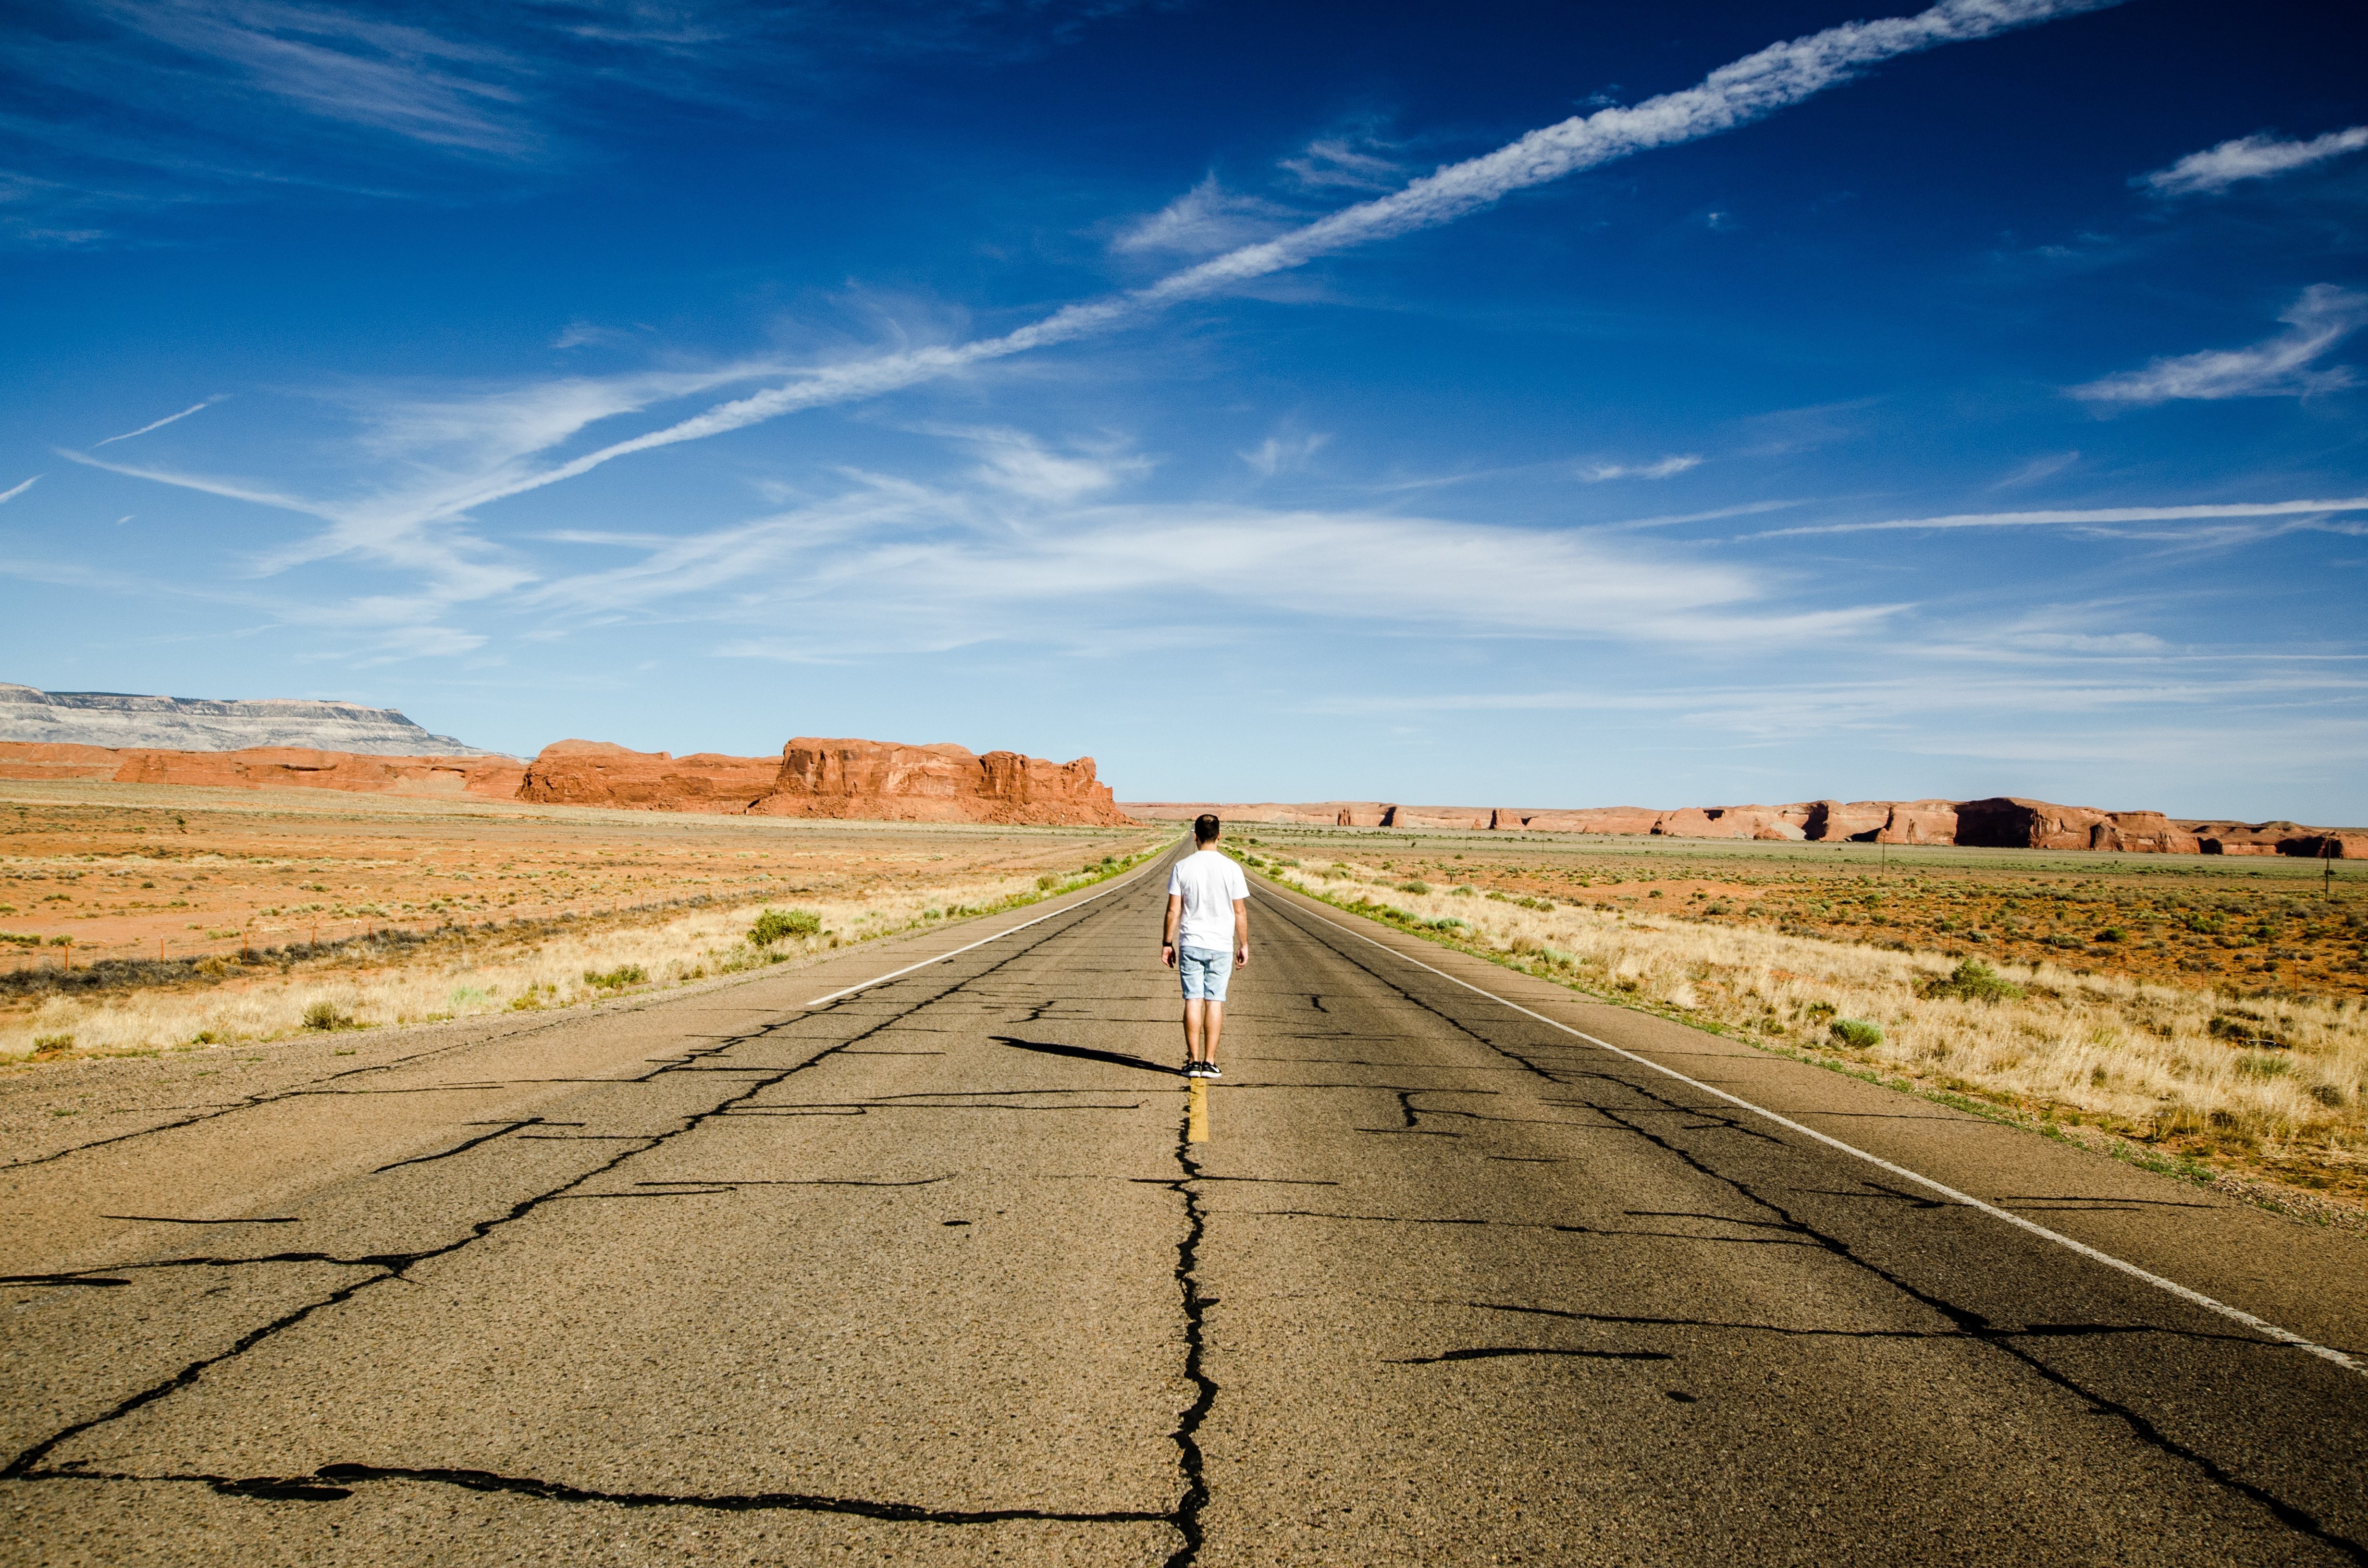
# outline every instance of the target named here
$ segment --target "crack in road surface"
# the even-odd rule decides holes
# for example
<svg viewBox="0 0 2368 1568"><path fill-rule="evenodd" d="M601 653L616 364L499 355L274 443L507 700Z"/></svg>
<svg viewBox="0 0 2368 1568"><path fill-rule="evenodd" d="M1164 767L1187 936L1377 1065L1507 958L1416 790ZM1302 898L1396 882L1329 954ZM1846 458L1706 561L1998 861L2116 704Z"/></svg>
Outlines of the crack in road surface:
<svg viewBox="0 0 2368 1568"><path fill-rule="evenodd" d="M1289 1070L1360 1067L1399 1082L1229 1082L1222 1092L1244 1095L1241 1107L1327 1107L1340 1134L1371 1134L1407 1141L1390 1146L1338 1136L1335 1152L1349 1160L1360 1147L1412 1173L1443 1161L1457 1168L1536 1167L1536 1173L1506 1169L1490 1201L1469 1204L1433 1199L1445 1212L1392 1211L1421 1206L1347 1196L1340 1210L1222 1208L1223 1185L1341 1187L1357 1182L1212 1168L1211 1145L1194 1143L1189 1108L1174 1128L1173 1175L1060 1175L1039 1179L1111 1182L1159 1187L1176 1195L1173 1225L1174 1342L1185 1399L1164 1435L1173 1457L1172 1501L1165 1507L947 1506L908 1498L858 1495L832 1488L747 1490L594 1485L486 1467L335 1460L295 1475L239 1475L203 1467L115 1465L56 1457L66 1445L177 1395L297 1325L318 1321L382 1284L411 1279L424 1264L450 1258L561 1202L628 1199L708 1198L780 1187L842 1190L848 1202L894 1206L903 1191L934 1187L974 1171L943 1169L926 1139L954 1136L921 1130L950 1125L923 1117L899 1137L899 1155L837 1165L850 1175L740 1175L746 1155L700 1158L692 1169L714 1174L667 1179L632 1175L633 1165L701 1131L775 1119L863 1119L889 1112L1006 1112L1030 1119L1046 1112L1142 1113L1165 1098L1111 1101L1112 1086L1066 1085L882 1092L854 1097L774 1103L763 1096L841 1058L942 1058L940 1051L891 1049L883 1037L939 1034L1021 1056L1091 1068L1174 1076L1175 1067L1127 1051L1061 1038L1074 1022L1114 1029L1172 1028L1173 1018L1123 1017L1126 1007L1075 1008L1080 995L1100 1000L1093 974L1140 975L1126 968L1070 961L1060 971L1073 989L1053 994L1023 968L1122 911L1139 913L1147 883L1131 897L1054 913L1003 934L1010 942L948 970L938 966L987 947L984 942L795 1009L737 1034L699 1036L702 1044L651 1059L647 1070L620 1076L501 1080L513 1085L581 1083L618 1094L684 1083L712 1085L702 1106L663 1112L654 1131L627 1133L589 1132L585 1122L519 1115L469 1124L471 1134L439 1149L376 1167L372 1177L404 1169L435 1180L524 1142L615 1143L608 1156L476 1218L455 1221L461 1232L436 1244L405 1249L292 1248L268 1253L159 1256L94 1267L6 1276L0 1284L32 1289L119 1289L158 1271L183 1269L251 1270L309 1267L361 1271L248 1326L210 1354L194 1357L97 1410L34 1438L0 1467L0 1482L15 1485L74 1483L187 1487L256 1503L332 1505L380 1485L414 1484L557 1505L729 1514L840 1516L894 1524L982 1528L1022 1524L1156 1527L1173 1537L1164 1549L1168 1568L1188 1568L1211 1551L1212 1521L1246 1506L1220 1488L1232 1460L1212 1456L1207 1437L1223 1397L1232 1400L1212 1371L1209 1311L1219 1303L1206 1276L1214 1230L1248 1242L1262 1233L1326 1237L1312 1244L1357 1257L1366 1244L1331 1239L1321 1227L1377 1227L1373 1247L1462 1248L1473 1246L1553 1244L1524 1256L1547 1260L1576 1255L1554 1238L1635 1258L1721 1258L1814 1256L1920 1316L1907 1326L1753 1321L1750 1316L1603 1311L1552 1303L1482 1297L1361 1297L1368 1304L1400 1304L1476 1315L1459 1325L1424 1325L1410 1354L1361 1350L1369 1366L1437 1370L1393 1372L1397 1382L1436 1391L1498 1364L1571 1363L1573 1385L1595 1389L1623 1385L1618 1367L1686 1362L1692 1388L1644 1388L1657 1408L1706 1406L1689 1347L1650 1345L1656 1334L1733 1335L1769 1347L1824 1341L1964 1346L1969 1356L1998 1358L2015 1377L2086 1415L2109 1420L2136 1446L2273 1521L2288 1539L2368 1568L2368 1551L2344 1524L2288 1494L2287 1483L2211 1451L2208 1441L2142 1406L2148 1392L2123 1397L2105 1383L2127 1370L2107 1363L2082 1374L2043 1353L2057 1346L2185 1346L2199 1353L2236 1358L2279 1348L2246 1335L2190 1327L2172 1311L2167 1322L2116 1316L2084 1322L2034 1316L2006 1322L1965 1304L1954 1291L1910 1276L1944 1270L1911 1245L1903 1262L1887 1262L1875 1252L1903 1226L1941 1222L1969 1211L1934 1198L1856 1176L1835 1182L1836 1156L1717 1102L1702 1103L1591 1046L1559 1040L1535 1044L1538 1022L1489 993L1464 994L1430 983L1417 964L1389 962L1325 931L1280 898L1261 898L1261 917L1279 929L1267 947L1338 969L1337 976L1312 975L1271 998L1295 1027L1326 1019L1338 1026L1332 1033L1293 1034L1268 1028L1250 991L1240 1026L1269 1047L1294 1039L1349 1054L1244 1058ZM1694 1184L1656 1207L1604 1208L1593 1217L1697 1223L1706 1230L1653 1229L1584 1221L1568 1214L1536 1217L1536 1207L1499 1210L1497 1198L1529 1200L1542 1182L1590 1180L1600 1151L1654 1162ZM488 1041L466 1040L335 1074L322 1079L0 1168L17 1169L109 1147L301 1096L350 1095L345 1080L442 1057ZM1487 1313L1529 1319L1535 1327L1625 1329L1645 1345L1508 1344L1473 1324ZM1366 1057L1436 1045L1413 1032L1417 1022L1423 1030L1486 1054L1482 1062L1381 1062ZM204 1225L301 1223L298 1215L243 1220L123 1215L109 1218L155 1223ZM951 1246L968 1258L980 1233L969 1219L932 1217ZM1225 1369L1252 1378L1275 1346L1227 1346ZM1777 1158L1800 1163L1827 1181L1823 1187L1753 1175ZM782 1043L803 1054L784 1065L734 1061L734 1052ZM2106 1207L2135 1199L2052 1198L2044 1193L2010 1200L2038 1208L2082 1203ZM2088 1264L2051 1255L2044 1265L2057 1278L2077 1278ZM1958 1232L1907 1232L1923 1247L1955 1244ZM1803 1206L1820 1198L1848 1220L1823 1224ZM1508 1074L1488 1090L1453 1087L1474 1073ZM1865 1215L1873 1244L1841 1233ZM388 1092L434 1094L465 1085L397 1086ZM844 1039L800 1039L805 1028L837 1032L848 1024ZM1975 1238L2013 1256L2023 1241ZM1502 1102L1501 1108L1465 1108L1474 1096ZM1233 1556L1266 1545L1253 1537L1232 1548ZM1407 1082L1425 1074L1448 1076L1448 1085ZM1575 1117L1518 1115L1526 1108L1576 1113ZM1583 1445L1591 1434L1580 1429L1556 1440ZM1379 1111L1395 1126L1358 1126ZM548 1029L581 1020L553 1018L534 1027ZM1074 1136L1103 1137L1089 1120ZM1538 1143L1583 1153L1537 1153ZM611 1176L627 1178L620 1189L601 1189ZM2248 1369L2263 1365L2258 1358L2227 1363ZM746 1212L737 1206L717 1206L714 1213ZM979 1017L938 1010L960 1006ZM1737 1261L1703 1267L1760 1267ZM651 997L636 1012L662 1004Z"/></svg>

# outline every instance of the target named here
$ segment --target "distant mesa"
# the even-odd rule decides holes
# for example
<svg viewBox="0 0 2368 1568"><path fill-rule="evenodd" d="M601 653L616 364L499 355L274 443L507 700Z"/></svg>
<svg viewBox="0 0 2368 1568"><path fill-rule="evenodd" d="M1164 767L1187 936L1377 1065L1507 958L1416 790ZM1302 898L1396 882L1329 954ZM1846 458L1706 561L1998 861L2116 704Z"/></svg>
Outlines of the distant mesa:
<svg viewBox="0 0 2368 1568"><path fill-rule="evenodd" d="M49 692L27 686L0 682L0 742L230 753L259 747L297 748L371 756L469 757L500 756L422 729L399 711L344 702L290 699L217 700L97 692Z"/></svg>
<svg viewBox="0 0 2368 1568"><path fill-rule="evenodd" d="M47 692L0 684L0 779L105 779L120 783L246 788L306 788L407 796L477 799L723 814L1023 825L1132 825L1087 756L1063 765L1004 750L977 755L957 744L908 745L856 739L795 738L776 756L646 753L584 739L557 742L526 763L427 733L398 713L347 704L285 701L222 702ZM222 745L110 744L92 737L186 733L191 725L200 734L239 742ZM256 736L346 733L373 744L363 748L257 742ZM391 737L408 737L408 751L392 752Z"/></svg>
<svg viewBox="0 0 2368 1568"><path fill-rule="evenodd" d="M1009 824L1130 825L1133 820L1118 809L1089 756L1061 765L1004 750L979 755L955 744L915 744L800 736L788 742L779 758L636 752L602 743L568 740L546 747L528 767L517 798L545 802L793 817Z"/></svg>
<svg viewBox="0 0 2368 1568"><path fill-rule="evenodd" d="M1975 801L1821 801L1779 805L1648 808L1530 809L1403 805L1379 801L1329 801L1304 803L1127 802L1121 809L1144 820L1183 820L1210 810L1229 821L1261 824L1669 836L1681 838L1930 845L2140 853L2368 858L2368 829L2314 828L2282 821L2253 824L2169 819L2158 811L2102 811L2015 797L1996 797Z"/></svg>
<svg viewBox="0 0 2368 1568"><path fill-rule="evenodd" d="M328 789L356 792L447 798L515 799L527 767L518 760L487 752L453 756L385 756L297 747L252 747L225 751L198 751L158 748L112 748L87 744L0 742L0 779L99 779L126 783L207 787Z"/></svg>

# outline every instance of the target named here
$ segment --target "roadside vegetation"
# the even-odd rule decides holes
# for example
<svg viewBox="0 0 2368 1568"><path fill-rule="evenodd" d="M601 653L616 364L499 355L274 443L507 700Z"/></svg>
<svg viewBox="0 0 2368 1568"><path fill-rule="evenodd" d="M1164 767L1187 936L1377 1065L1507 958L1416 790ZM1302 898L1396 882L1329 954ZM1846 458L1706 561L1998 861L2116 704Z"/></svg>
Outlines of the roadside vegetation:
<svg viewBox="0 0 2368 1568"><path fill-rule="evenodd" d="M2368 1007L2349 985L2317 994L2288 985L2182 984L2115 971L2064 949L2065 960L2000 960L1970 941L1907 941L1887 923L1879 946L1854 930L1807 928L1787 915L1797 904L1833 904L1854 881L1782 882L1759 892L1758 918L1738 915L1736 894L1705 896L1656 867L1658 901L1629 868L1548 866L1555 895L1541 893L1539 866L1496 877L1491 866L1372 853L1380 846L1244 838L1241 858L1255 870L1351 911L1589 994L1719 1029L1770 1049L1893 1082L2184 1174L2212 1177L2300 1209L2368 1212ZM2261 897L2296 903L2311 928L2357 930L2351 906L2320 910L2288 888ZM2193 888L2148 891L2148 904L2203 903L2215 894ZM2042 901L2029 886L1985 890L1990 903ZM2134 907L2135 891L2106 890L2107 906ZM1936 907L1964 889L1927 893ZM1606 886L1626 886L1626 901L1603 895ZM1896 910L1897 889L1878 893Z"/></svg>
<svg viewBox="0 0 2368 1568"><path fill-rule="evenodd" d="M61 953L15 955L0 972L0 1066L240 1046L294 1036L561 1007L820 957L840 948L1036 903L1119 875L1165 846L1169 832L780 822L622 812L444 811L375 799L218 803L224 791L187 791L165 809L114 801L19 802L0 832L0 882L71 890L80 960L69 970ZM222 935L205 949L156 956L150 883L176 883L171 920L201 903L219 906ZM344 926L285 913L287 884L309 892L311 882L370 896L381 912ZM461 903L443 896L454 883L501 891Z"/></svg>

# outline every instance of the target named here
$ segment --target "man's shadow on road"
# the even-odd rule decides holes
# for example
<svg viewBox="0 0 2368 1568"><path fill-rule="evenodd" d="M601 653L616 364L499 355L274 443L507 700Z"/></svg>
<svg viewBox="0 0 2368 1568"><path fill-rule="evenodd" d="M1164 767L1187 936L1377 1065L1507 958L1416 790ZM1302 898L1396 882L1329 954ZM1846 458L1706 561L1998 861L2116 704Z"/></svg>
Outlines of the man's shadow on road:
<svg viewBox="0 0 2368 1568"><path fill-rule="evenodd" d="M1004 1045L1035 1053L1090 1061L1174 1076L1180 1071L1176 1064L1155 1062L1126 1054L1060 1043L1027 1040L1012 1037L989 1037Z"/></svg>

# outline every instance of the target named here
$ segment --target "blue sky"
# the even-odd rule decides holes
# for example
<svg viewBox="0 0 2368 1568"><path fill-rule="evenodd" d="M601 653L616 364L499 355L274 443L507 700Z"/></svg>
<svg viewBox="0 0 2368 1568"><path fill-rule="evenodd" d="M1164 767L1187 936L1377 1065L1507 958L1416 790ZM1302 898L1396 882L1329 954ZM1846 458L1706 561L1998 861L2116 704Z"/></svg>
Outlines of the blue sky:
<svg viewBox="0 0 2368 1568"><path fill-rule="evenodd" d="M351 698L522 755L562 736L758 755L807 733L1095 755L1121 796L1591 805L2008 793L2186 813L2368 823L2367 85L2356 5L1970 0L1874 13L1837 6L700 5L364 6L215 0L19 6L0 36L1 677L52 688Z"/></svg>

